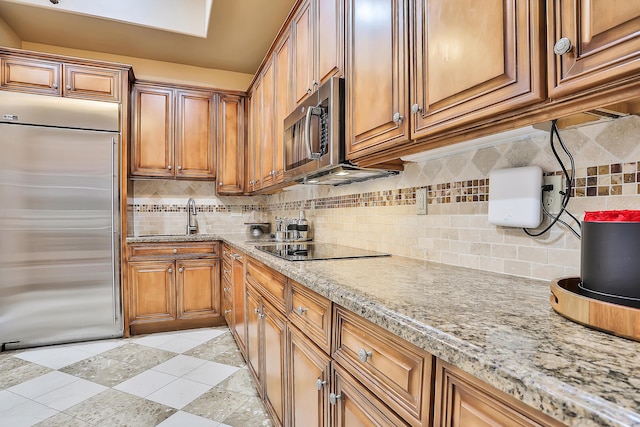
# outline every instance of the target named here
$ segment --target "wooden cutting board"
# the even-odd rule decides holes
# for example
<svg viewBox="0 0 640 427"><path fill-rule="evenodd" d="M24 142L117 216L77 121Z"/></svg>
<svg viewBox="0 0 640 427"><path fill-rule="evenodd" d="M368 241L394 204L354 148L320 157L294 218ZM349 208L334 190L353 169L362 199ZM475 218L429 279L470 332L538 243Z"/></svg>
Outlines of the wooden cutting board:
<svg viewBox="0 0 640 427"><path fill-rule="evenodd" d="M636 341L640 341L640 309L605 302L580 295L578 285L580 278L566 278L556 279L551 282L551 289L550 302L553 309L558 313L568 319L586 326Z"/></svg>

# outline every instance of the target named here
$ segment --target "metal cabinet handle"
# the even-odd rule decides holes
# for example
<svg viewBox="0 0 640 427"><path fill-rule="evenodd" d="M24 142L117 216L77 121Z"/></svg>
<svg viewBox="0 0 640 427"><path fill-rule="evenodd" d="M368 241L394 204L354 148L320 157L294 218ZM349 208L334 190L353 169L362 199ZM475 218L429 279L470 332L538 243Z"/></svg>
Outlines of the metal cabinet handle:
<svg viewBox="0 0 640 427"><path fill-rule="evenodd" d="M72 88L72 86L68 84L67 86L66 84L66 89L69 90L73 89Z"/></svg>
<svg viewBox="0 0 640 427"><path fill-rule="evenodd" d="M393 116L392 118L395 123L399 124L404 120L404 116L403 116L398 112L396 112Z"/></svg>
<svg viewBox="0 0 640 427"><path fill-rule="evenodd" d="M224 274L229 274L229 271L225 269L223 269Z"/></svg>
<svg viewBox="0 0 640 427"><path fill-rule="evenodd" d="M233 311L231 310L225 310L224 313L225 315L230 313Z"/></svg>
<svg viewBox="0 0 640 427"><path fill-rule="evenodd" d="M316 87L320 84L315 80L313 80L312 83L313 87Z"/></svg>
<svg viewBox="0 0 640 427"><path fill-rule="evenodd" d="M179 164L177 169L179 170L182 170L182 166L180 165Z"/></svg>
<svg viewBox="0 0 640 427"><path fill-rule="evenodd" d="M254 311L254 313L259 315L260 313L259 309L257 308L255 308Z"/></svg>
<svg viewBox="0 0 640 427"><path fill-rule="evenodd" d="M329 398L329 400L332 405L336 405L337 401L341 399L343 399L342 398L341 394L336 395L335 393L330 393Z"/></svg>
<svg viewBox="0 0 640 427"><path fill-rule="evenodd" d="M225 292L229 292L229 288L228 287L224 287L223 290Z"/></svg>
<svg viewBox="0 0 640 427"><path fill-rule="evenodd" d="M223 182L219 182L218 184L219 186L223 186Z"/></svg>
<svg viewBox="0 0 640 427"><path fill-rule="evenodd" d="M54 83L53 85L52 83L52 88L55 89L59 88L58 87L58 84Z"/></svg>
<svg viewBox="0 0 640 427"><path fill-rule="evenodd" d="M571 42L569 38L563 37L556 42L554 46L554 53L558 55L563 55L568 52L572 50L572 46Z"/></svg>
<svg viewBox="0 0 640 427"><path fill-rule="evenodd" d="M169 273L172 273L173 271L172 267L171 269L170 267L168 270Z"/></svg>
<svg viewBox="0 0 640 427"><path fill-rule="evenodd" d="M311 94L312 92L312 90L309 86L306 91L307 94Z"/></svg>
<svg viewBox="0 0 640 427"><path fill-rule="evenodd" d="M317 390L322 390L322 388L327 384L327 380L323 381L321 379L317 379L316 386Z"/></svg>
<svg viewBox="0 0 640 427"><path fill-rule="evenodd" d="M178 273L183 273L184 269L183 267L180 267L178 271L180 272Z"/></svg>
<svg viewBox="0 0 640 427"><path fill-rule="evenodd" d="M262 313L258 314L258 319L263 319L266 315Z"/></svg>
<svg viewBox="0 0 640 427"><path fill-rule="evenodd" d="M178 252L177 248L174 248L173 251L174 255L175 254Z"/></svg>
<svg viewBox="0 0 640 427"><path fill-rule="evenodd" d="M296 310L297 314L301 315L305 313L309 309L299 306Z"/></svg>
<svg viewBox="0 0 640 427"><path fill-rule="evenodd" d="M413 104L411 108L411 112L414 114L416 114L421 111L422 111L422 108L416 103L414 104Z"/></svg>
<svg viewBox="0 0 640 427"><path fill-rule="evenodd" d="M370 351L368 351L363 348L358 351L358 357L361 362L366 363L367 361L367 359L372 357L372 352Z"/></svg>
<svg viewBox="0 0 640 427"><path fill-rule="evenodd" d="M172 170L172 165L168 165L168 170Z"/></svg>

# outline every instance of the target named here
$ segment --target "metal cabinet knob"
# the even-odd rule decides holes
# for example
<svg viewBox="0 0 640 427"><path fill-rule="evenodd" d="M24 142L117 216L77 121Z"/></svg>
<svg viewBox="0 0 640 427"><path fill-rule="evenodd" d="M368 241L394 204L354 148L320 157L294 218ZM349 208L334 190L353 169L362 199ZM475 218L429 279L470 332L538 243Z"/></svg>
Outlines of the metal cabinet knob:
<svg viewBox="0 0 640 427"><path fill-rule="evenodd" d="M182 166L180 164L177 169L180 170L182 170Z"/></svg>
<svg viewBox="0 0 640 427"><path fill-rule="evenodd" d="M55 89L59 88L58 87L58 84L54 83L53 85L52 83L52 88Z"/></svg>
<svg viewBox="0 0 640 427"><path fill-rule="evenodd" d="M72 88L72 86L68 84L67 86L66 84L66 89L69 90L73 89Z"/></svg>
<svg viewBox="0 0 640 427"><path fill-rule="evenodd" d="M414 104L413 104L411 108L411 112L414 114L416 114L421 111L422 111L422 108L416 103Z"/></svg>
<svg viewBox="0 0 640 427"><path fill-rule="evenodd" d="M322 381L321 379L317 379L316 386L317 390L321 390L327 383L327 381Z"/></svg>
<svg viewBox="0 0 640 427"><path fill-rule="evenodd" d="M339 394L337 395L334 393L330 393L329 398L329 400L332 405L336 405L337 401L341 399L343 397Z"/></svg>
<svg viewBox="0 0 640 427"><path fill-rule="evenodd" d="M178 252L177 248L174 248L173 251L174 255L175 254Z"/></svg>
<svg viewBox="0 0 640 427"><path fill-rule="evenodd" d="M266 315L262 313L258 314L258 319L263 319Z"/></svg>
<svg viewBox="0 0 640 427"><path fill-rule="evenodd" d="M179 273L182 273L184 270L184 268L180 267L178 270Z"/></svg>
<svg viewBox="0 0 640 427"><path fill-rule="evenodd" d="M172 165L168 165L168 170L172 170Z"/></svg>
<svg viewBox="0 0 640 427"><path fill-rule="evenodd" d="M228 287L224 287L223 290L225 292L229 292L229 288Z"/></svg>
<svg viewBox="0 0 640 427"><path fill-rule="evenodd" d="M172 273L173 271L172 267L171 269L170 267L168 270L169 273Z"/></svg>
<svg viewBox="0 0 640 427"><path fill-rule="evenodd" d="M366 363L368 358L372 357L372 352L370 351L368 351L363 348L358 351L358 357L361 362Z"/></svg>
<svg viewBox="0 0 640 427"><path fill-rule="evenodd" d="M223 269L224 274L229 274L229 271L225 269Z"/></svg>
<svg viewBox="0 0 640 427"><path fill-rule="evenodd" d="M260 314L260 312L258 308L255 308L254 311L255 314Z"/></svg>
<svg viewBox="0 0 640 427"><path fill-rule="evenodd" d="M558 55L562 55L572 50L572 46L571 42L569 38L563 37L556 42L554 46L554 53Z"/></svg>
<svg viewBox="0 0 640 427"><path fill-rule="evenodd" d="M230 313L233 311L231 310L225 310L224 313L225 315Z"/></svg>
<svg viewBox="0 0 640 427"><path fill-rule="evenodd" d="M313 80L312 83L313 87L318 87L319 83L315 80Z"/></svg>
<svg viewBox="0 0 640 427"><path fill-rule="evenodd" d="M218 184L219 186L223 186L223 182L220 181Z"/></svg>
<svg viewBox="0 0 640 427"><path fill-rule="evenodd" d="M309 86L306 91L307 94L311 94L312 92L312 90Z"/></svg>
<svg viewBox="0 0 640 427"><path fill-rule="evenodd" d="M403 116L398 112L396 112L393 116L392 118L395 123L399 124L404 120L404 116Z"/></svg>
<svg viewBox="0 0 640 427"><path fill-rule="evenodd" d="M300 315L305 314L303 313L307 312L307 308L301 307L301 306L296 309L296 312Z"/></svg>

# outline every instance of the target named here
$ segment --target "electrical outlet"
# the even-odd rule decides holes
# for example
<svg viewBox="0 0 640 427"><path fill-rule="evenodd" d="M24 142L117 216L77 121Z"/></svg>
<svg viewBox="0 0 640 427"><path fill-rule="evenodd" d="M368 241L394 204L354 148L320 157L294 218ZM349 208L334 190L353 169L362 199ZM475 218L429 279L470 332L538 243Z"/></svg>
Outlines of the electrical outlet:
<svg viewBox="0 0 640 427"><path fill-rule="evenodd" d="M416 198L417 214L420 215L426 215L427 213L427 189L425 188L420 188L416 190Z"/></svg>
<svg viewBox="0 0 640 427"><path fill-rule="evenodd" d="M562 202L563 196L559 193L562 189L562 176L558 175L554 175L550 176L543 176L543 183L545 186L550 185L554 188L550 191L543 191L542 198L542 202L545 208L549 214L556 215L560 213Z"/></svg>

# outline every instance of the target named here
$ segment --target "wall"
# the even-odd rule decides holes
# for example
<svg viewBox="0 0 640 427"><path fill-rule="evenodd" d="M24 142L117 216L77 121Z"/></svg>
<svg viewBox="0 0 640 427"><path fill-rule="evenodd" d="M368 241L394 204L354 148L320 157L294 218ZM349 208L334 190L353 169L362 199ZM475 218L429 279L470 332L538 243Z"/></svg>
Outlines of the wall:
<svg viewBox="0 0 640 427"><path fill-rule="evenodd" d="M21 48L22 42L20 38L6 22L0 16L0 46L8 47L13 48Z"/></svg>
<svg viewBox="0 0 640 427"><path fill-rule="evenodd" d="M300 186L268 198L270 221L276 216L297 216L299 208L305 209L315 234L315 240L365 248L418 259L545 280L566 276L579 276L580 241L562 226L555 226L550 232L539 238L530 238L521 229L493 226L487 221L489 172L499 168L537 165L547 172L559 172L560 168L549 146L549 137L546 133L517 141L411 164L398 176L338 187ZM585 211L612 209L640 209L640 145L637 138L640 133L640 117L629 117L560 131L564 141L575 158L577 185L568 210L581 219ZM428 216L416 216L415 190L420 187L428 187ZM566 156L561 156L565 164L569 164Z"/></svg>
<svg viewBox="0 0 640 427"><path fill-rule="evenodd" d="M190 66L179 64L111 54L67 48L28 42L22 42L22 49L37 51L83 58L101 60L132 65L135 73L136 79L157 81L167 83L188 84L230 90L246 91L253 75L227 71Z"/></svg>

